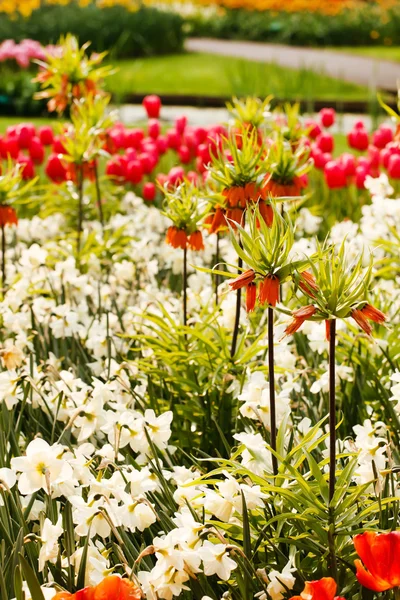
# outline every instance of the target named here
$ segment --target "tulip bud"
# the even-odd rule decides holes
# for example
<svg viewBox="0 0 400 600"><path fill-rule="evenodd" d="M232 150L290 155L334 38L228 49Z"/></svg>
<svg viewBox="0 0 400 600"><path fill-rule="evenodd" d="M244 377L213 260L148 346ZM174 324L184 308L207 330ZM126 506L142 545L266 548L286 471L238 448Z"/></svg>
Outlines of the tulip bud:
<svg viewBox="0 0 400 600"><path fill-rule="evenodd" d="M29 150L29 154L34 163L39 165L42 164L45 156L45 151L43 145L38 137L33 137L30 144Z"/></svg>
<svg viewBox="0 0 400 600"><path fill-rule="evenodd" d="M148 118L155 118L155 119L159 118L161 107L161 100L159 96L155 95L147 95L143 100L142 104L147 114Z"/></svg>
<svg viewBox="0 0 400 600"><path fill-rule="evenodd" d="M388 167L388 176L394 179L400 179L400 155L394 154L389 158Z"/></svg>
<svg viewBox="0 0 400 600"><path fill-rule="evenodd" d="M156 188L155 184L151 182L148 182L144 184L143 189L143 196L144 200L149 201L154 201L156 194Z"/></svg>
<svg viewBox="0 0 400 600"><path fill-rule="evenodd" d="M326 183L330 189L339 189L345 187L347 183L346 175L344 167L337 161L332 160L325 165L324 174Z"/></svg>
<svg viewBox="0 0 400 600"><path fill-rule="evenodd" d="M324 108L319 112L321 122L324 127L327 128L331 127L334 124L336 115L335 110L332 108Z"/></svg>
<svg viewBox="0 0 400 600"><path fill-rule="evenodd" d="M143 174L142 162L138 159L130 161L127 165L126 172L126 177L127 181L133 184L138 184L142 180Z"/></svg>
<svg viewBox="0 0 400 600"><path fill-rule="evenodd" d="M156 139L160 134L161 129L159 121L156 119L150 119L148 123L148 134L151 138Z"/></svg>
<svg viewBox="0 0 400 600"><path fill-rule="evenodd" d="M52 128L49 126L43 126L38 129L38 136L41 142L44 146L48 146L53 144L54 136Z"/></svg>

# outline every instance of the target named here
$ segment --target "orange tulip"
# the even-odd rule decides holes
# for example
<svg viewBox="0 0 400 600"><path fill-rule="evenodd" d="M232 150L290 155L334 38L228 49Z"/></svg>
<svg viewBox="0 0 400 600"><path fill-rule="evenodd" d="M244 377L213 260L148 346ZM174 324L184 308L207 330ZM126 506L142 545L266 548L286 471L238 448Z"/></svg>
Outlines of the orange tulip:
<svg viewBox="0 0 400 600"><path fill-rule="evenodd" d="M303 592L301 592L300 596L295 596L290 599L292 600L333 600L338 597L335 596L337 588L337 585L334 579L330 577L325 577L321 579L314 581L306 582Z"/></svg>
<svg viewBox="0 0 400 600"><path fill-rule="evenodd" d="M120 578L116 575L112 575L107 577L94 588L93 600L139 600L141 597L141 589L130 580Z"/></svg>
<svg viewBox="0 0 400 600"><path fill-rule="evenodd" d="M356 575L360 584L373 591L380 592L388 590L400 586L400 531L395 531L387 533L380 533L368 531L354 537L354 542L355 548L361 560L356 560L355 565L357 570Z"/></svg>
<svg viewBox="0 0 400 600"><path fill-rule="evenodd" d="M54 600L140 600L141 596L141 591L138 585L128 579L122 578L116 575L110 575L101 581L97 586L91 587L87 587L73 594L66 592L59 592L54 596Z"/></svg>

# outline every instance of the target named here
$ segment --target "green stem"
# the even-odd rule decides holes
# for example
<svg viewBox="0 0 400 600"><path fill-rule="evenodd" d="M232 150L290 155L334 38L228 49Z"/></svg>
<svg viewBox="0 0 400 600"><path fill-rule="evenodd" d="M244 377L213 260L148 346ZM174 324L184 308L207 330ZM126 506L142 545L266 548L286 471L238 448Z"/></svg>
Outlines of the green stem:
<svg viewBox="0 0 400 600"><path fill-rule="evenodd" d="M3 224L1 227L1 237L2 259L2 285L3 295L4 295L6 287L6 244L5 227Z"/></svg>
<svg viewBox="0 0 400 600"><path fill-rule="evenodd" d="M336 385L335 366L336 319L331 319L329 326L330 330L329 351L329 437L330 441L329 456L329 520L328 539L330 563L329 566L332 576L336 581L337 569L337 565L335 545L335 507L331 504L335 493L336 471L336 398L335 389Z"/></svg>
<svg viewBox="0 0 400 600"><path fill-rule="evenodd" d="M271 447L276 453L277 444L276 443L276 413L275 390L274 363L274 313L273 308L269 306L268 309L268 358L269 380L270 417ZM272 463L274 476L278 474L278 466L277 457L272 453Z"/></svg>
<svg viewBox="0 0 400 600"><path fill-rule="evenodd" d="M185 245L183 252L183 276L182 280L183 302L183 323L186 328L187 322L187 248Z"/></svg>
<svg viewBox="0 0 400 600"><path fill-rule="evenodd" d="M219 243L220 239L219 232L217 232L216 235L216 250L215 263L218 268L219 258ZM219 275L217 273L215 276L215 300L217 306L218 304L218 289L220 281Z"/></svg>
<svg viewBox="0 0 400 600"><path fill-rule="evenodd" d="M95 182L96 192L96 198L97 206L99 214L99 218L102 228L104 228L104 217L101 197L100 182L99 183L98 167L97 160L95 160L94 165Z"/></svg>
<svg viewBox="0 0 400 600"><path fill-rule="evenodd" d="M78 197L78 217L77 240L77 258L79 263L80 252L81 246L81 238L83 226L83 166L79 164L78 173L78 181L77 185Z"/></svg>
<svg viewBox="0 0 400 600"><path fill-rule="evenodd" d="M233 358L236 352L237 341L238 337L240 321L241 301L241 288L237 289L236 304L235 320L232 341L230 356ZM238 274L242 273L243 262L242 258L238 256ZM245 226L245 215L243 212L242 225L243 229ZM242 241L239 237L239 244L241 248L243 248Z"/></svg>

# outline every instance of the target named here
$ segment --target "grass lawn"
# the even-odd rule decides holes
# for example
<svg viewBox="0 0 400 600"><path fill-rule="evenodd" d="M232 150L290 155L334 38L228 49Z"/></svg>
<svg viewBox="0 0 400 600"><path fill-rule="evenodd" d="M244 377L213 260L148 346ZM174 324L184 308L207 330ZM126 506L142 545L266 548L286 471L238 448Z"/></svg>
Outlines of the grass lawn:
<svg viewBox="0 0 400 600"><path fill-rule="evenodd" d="M194 53L183 54L134 60L117 61L115 65L120 70L108 79L108 89L121 98L125 95L131 93L187 94L192 95L225 96L255 94L261 96L272 94L277 97L292 99L307 99L311 98L353 100L367 100L369 93L366 88L331 78L322 73L316 73L305 69L294 70L273 65L237 58Z"/></svg>
<svg viewBox="0 0 400 600"><path fill-rule="evenodd" d="M400 46L362 46L360 47L346 47L340 48L336 47L328 48L331 50L353 54L355 54L379 60L388 60L396 62L400 62Z"/></svg>

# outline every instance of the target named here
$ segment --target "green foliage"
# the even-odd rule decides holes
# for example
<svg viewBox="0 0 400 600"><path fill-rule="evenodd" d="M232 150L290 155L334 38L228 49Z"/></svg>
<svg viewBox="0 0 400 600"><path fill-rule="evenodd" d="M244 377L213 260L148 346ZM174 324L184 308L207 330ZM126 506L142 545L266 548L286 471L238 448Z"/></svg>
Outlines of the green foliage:
<svg viewBox="0 0 400 600"><path fill-rule="evenodd" d="M400 41L400 8L397 3L391 8L387 10L366 3L362 8L343 11L337 15L328 15L316 12L276 12L238 9L225 11L221 14L206 18L200 15L192 18L190 22L190 34L198 36L211 36L226 39L243 39L255 41L273 42L305 46L348 46L350 39L354 46L370 45L398 45Z"/></svg>
<svg viewBox="0 0 400 600"><path fill-rule="evenodd" d="M121 6L98 8L93 4L83 7L73 1L67 5L54 5L44 4L36 10L26 19L20 15L14 18L4 14L0 15L0 41L11 38L18 42L28 37L34 39L45 45L57 43L61 36L70 33L78 37L81 44L91 41L94 52L108 51L112 57L125 57L148 56L181 51L184 39L183 22L179 15L151 8L143 7L134 13Z"/></svg>

